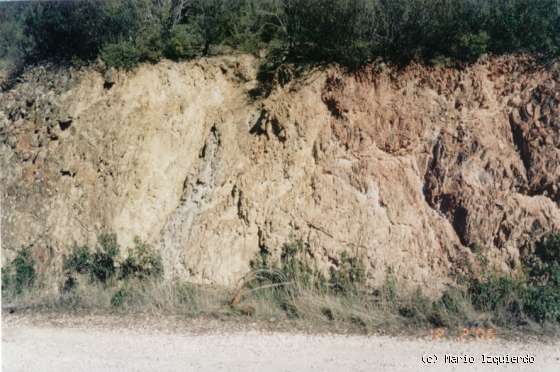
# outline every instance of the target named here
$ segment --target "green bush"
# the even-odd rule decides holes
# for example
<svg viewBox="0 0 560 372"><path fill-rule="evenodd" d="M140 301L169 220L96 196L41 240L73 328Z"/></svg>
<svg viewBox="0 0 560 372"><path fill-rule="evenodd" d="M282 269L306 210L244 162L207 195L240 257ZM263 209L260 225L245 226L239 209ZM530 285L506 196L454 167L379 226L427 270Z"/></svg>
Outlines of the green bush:
<svg viewBox="0 0 560 372"><path fill-rule="evenodd" d="M280 290L287 291L296 295L298 291L311 288L323 288L327 282L324 277L318 270L311 266L311 261L303 241L298 240L283 245L281 255L279 261L272 261L267 251L261 251L255 260L251 261L251 268L258 273L256 277L257 285L276 284L285 284Z"/></svg>
<svg viewBox="0 0 560 372"><path fill-rule="evenodd" d="M536 248L535 252L538 257L546 264L554 265L555 264L560 264L560 233L554 233L548 235L544 237L536 244Z"/></svg>
<svg viewBox="0 0 560 372"><path fill-rule="evenodd" d="M349 1L345 0L295 0L283 2L286 21L286 33L290 57L295 60L299 59L315 61L335 61L350 65L355 65L365 62L370 56L372 49L372 40L369 36L373 31L372 17L374 11L370 1L364 0Z"/></svg>
<svg viewBox="0 0 560 372"><path fill-rule="evenodd" d="M121 287L115 292L111 298L110 302L113 307L117 308L122 306L130 295L129 291L126 289Z"/></svg>
<svg viewBox="0 0 560 372"><path fill-rule="evenodd" d="M480 310L487 311L494 311L501 307L507 307L511 302L523 297L523 283L516 281L509 277L501 277L493 276L485 280L481 280L477 279L473 281L470 287L470 296L471 294L473 304Z"/></svg>
<svg viewBox="0 0 560 372"><path fill-rule="evenodd" d="M1 270L1 274L2 282L1 287L3 291L7 291L11 287L12 281L11 273L9 269L9 267L2 267Z"/></svg>
<svg viewBox="0 0 560 372"><path fill-rule="evenodd" d="M466 311L469 303L467 295L461 290L456 288L445 290L438 300L432 303L432 308L428 315L428 320L434 325L440 327L453 327L464 324L468 318Z"/></svg>
<svg viewBox="0 0 560 372"><path fill-rule="evenodd" d="M392 268L390 266L386 272L385 279L383 284L380 289L379 294L384 305L392 307L396 304L398 299L397 286L397 282Z"/></svg>
<svg viewBox="0 0 560 372"><path fill-rule="evenodd" d="M100 52L100 56L106 63L109 66L127 70L131 70L139 64L141 60L141 52L131 41L120 41L122 42L113 43L104 45Z"/></svg>
<svg viewBox="0 0 560 372"><path fill-rule="evenodd" d="M32 287L35 281L36 277L35 262L32 256L31 247L26 248L22 249L12 263L15 271L14 283L16 292L19 293L24 289Z"/></svg>
<svg viewBox="0 0 560 372"><path fill-rule="evenodd" d="M417 287L415 291L410 295L408 301L403 301L399 306L398 311L400 315L406 318L411 319L416 323L420 324L425 323L429 321L429 317L433 317L433 302L431 299L424 295L420 287Z"/></svg>
<svg viewBox="0 0 560 372"><path fill-rule="evenodd" d="M257 286L286 283L286 286L281 287L281 291L286 291L293 295L309 290L317 291L323 293L332 292L336 294L353 294L366 286L366 271L364 263L360 258L351 256L346 252L342 252L339 266L330 270L330 276L328 280L314 265L306 246L300 239L283 245L279 261L271 261L267 251L262 251L251 263L251 267L257 274Z"/></svg>
<svg viewBox="0 0 560 372"><path fill-rule="evenodd" d="M90 272L92 277L103 283L105 283L116 274L115 260L119 254L120 249L117 242L116 234L108 233L103 233L98 238L98 245L96 250L92 255Z"/></svg>
<svg viewBox="0 0 560 372"><path fill-rule="evenodd" d="M35 283L37 275L35 267L36 263L32 255L31 247L23 247L17 254L17 255L11 263L2 269L2 290L8 292L12 292L16 294L20 294L25 290L31 288Z"/></svg>
<svg viewBox="0 0 560 372"><path fill-rule="evenodd" d="M524 296L524 310L530 317L539 322L552 321L560 322L560 286L551 286L541 285L539 286L532 286L528 288Z"/></svg>
<svg viewBox="0 0 560 372"><path fill-rule="evenodd" d="M92 255L87 245L82 246L74 245L72 252L68 257L65 256L63 260L63 267L65 271L70 272L75 272L79 274L84 274L89 273L91 268L92 262Z"/></svg>
<svg viewBox="0 0 560 372"><path fill-rule="evenodd" d="M176 60L196 57L202 54L203 39L200 30L191 25L177 25L172 30L166 46L165 55L168 58Z"/></svg>
<svg viewBox="0 0 560 372"><path fill-rule="evenodd" d="M489 46L490 36L485 32L484 31L474 34L470 34L462 35L459 39L458 46L459 44L459 50L458 55L462 57L465 61L476 61L480 56L488 51Z"/></svg>
<svg viewBox="0 0 560 372"><path fill-rule="evenodd" d="M124 279L132 278L145 279L149 277L157 278L162 276L163 272L163 266L161 256L154 251L151 246L143 242L138 238L136 237L134 241L135 247L129 251L128 256L122 263L120 277Z"/></svg>
<svg viewBox="0 0 560 372"><path fill-rule="evenodd" d="M222 19L224 34L224 43L232 47L248 53L258 54L261 49L267 47L275 33L276 27L272 18L272 12L267 10L267 1L257 0L255 1L230 1L228 5L228 11L223 14Z"/></svg>
<svg viewBox="0 0 560 372"><path fill-rule="evenodd" d="M0 2L0 69L6 69L8 70L16 68L24 57L26 50L30 50L32 47L31 39L25 34L22 26L26 7L26 4L22 2L7 5Z"/></svg>
<svg viewBox="0 0 560 372"><path fill-rule="evenodd" d="M283 244L280 258L275 260L270 256L267 250L262 250L250 264L255 277L246 283L248 292L273 304L289 318L298 318L300 312L295 302L310 293L324 293L327 288L327 282L325 278L312 264L308 249L302 241L299 240ZM232 303L241 299L239 291Z"/></svg>
<svg viewBox="0 0 560 372"><path fill-rule="evenodd" d="M346 252L342 252L340 260L340 264L338 268L331 268L330 273L330 284L334 291L340 293L352 293L361 288L364 288L366 284L366 271L364 261L358 257L352 257Z"/></svg>
<svg viewBox="0 0 560 372"><path fill-rule="evenodd" d="M92 281L107 284L112 278L123 279L136 279L143 280L149 278L160 278L163 274L163 264L160 255L155 252L152 247L141 241L137 236L134 240L134 247L128 251L126 258L118 263L120 248L115 234L111 233L104 233L97 236L98 243L95 251L91 252L87 245L80 246L75 245L70 255L63 260L63 267L65 271L66 279L62 286L63 292L68 292L75 288L78 283L75 274L88 274Z"/></svg>
<svg viewBox="0 0 560 372"><path fill-rule="evenodd" d="M526 52L549 56L560 54L560 14L556 0L246 0L197 0L187 1L119 0L84 0L74 1L30 2L26 4L0 4L0 8L12 9L1 19L10 27L0 27L0 58L19 58L23 55L33 60L49 59L90 61L101 55L109 65L130 69L142 61L155 62L164 56L175 59L188 58L209 54L211 46L226 45L256 54L263 48L274 50L280 46L281 53L269 53L269 58L281 54L290 63L310 63L337 62L353 68L380 56L403 64L413 59L424 61L473 61L484 53L505 53ZM269 61L265 69L278 65L275 61Z"/></svg>
<svg viewBox="0 0 560 372"><path fill-rule="evenodd" d="M90 60L96 57L103 42L104 28L104 10L97 1L91 0L65 2L60 1L30 3L26 8L24 23L24 32L33 42L33 48L28 51L29 56L35 59L56 58L69 60L75 58L86 60Z"/></svg>
<svg viewBox="0 0 560 372"><path fill-rule="evenodd" d="M534 319L540 322L549 321L553 321L560 322L560 233L554 233L544 237L536 244L535 255L537 257L529 262L528 278L528 287L525 293L524 300L524 310Z"/></svg>
<svg viewBox="0 0 560 372"><path fill-rule="evenodd" d="M134 238L134 247L130 249L126 258L118 265L118 259L120 251L116 234L110 233L105 233L98 236L98 242L96 250L92 253L86 245L82 246L75 245L70 255L63 258L63 266L66 276L66 280L63 286L63 290L67 292L74 288L78 282L73 274L89 274L92 281L97 281L106 284L111 278L124 279L136 278L142 280L149 278L160 278L163 274L163 266L161 257L147 244L143 242L138 238Z"/></svg>
<svg viewBox="0 0 560 372"><path fill-rule="evenodd" d="M315 269L311 266L310 261L307 255L305 244L300 240L294 242L285 244L282 249L282 253L280 259L280 268L284 274L287 280L303 288L307 288L317 285L322 285L324 281L323 276Z"/></svg>
<svg viewBox="0 0 560 372"><path fill-rule="evenodd" d="M550 234L536 243L535 256L526 262L526 275L523 279L515 280L509 277L492 276L484 280L475 280L471 283L470 290L472 301L476 308L483 311L504 312L515 318L520 318L522 314L538 322L553 321L560 322L560 234Z"/></svg>

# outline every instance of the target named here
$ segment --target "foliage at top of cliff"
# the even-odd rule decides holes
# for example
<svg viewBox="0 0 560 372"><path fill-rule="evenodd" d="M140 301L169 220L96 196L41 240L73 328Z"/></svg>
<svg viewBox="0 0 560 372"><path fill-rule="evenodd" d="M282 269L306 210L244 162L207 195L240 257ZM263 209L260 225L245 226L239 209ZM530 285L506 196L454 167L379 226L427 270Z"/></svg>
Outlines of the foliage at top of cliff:
<svg viewBox="0 0 560 372"><path fill-rule="evenodd" d="M110 66L129 69L142 62L156 62L163 58L186 59L217 52L229 52L236 50L253 53L267 51L269 65L273 67L285 62L307 63L336 62L349 66L356 66L378 57L402 63L414 60L431 63L474 61L484 53L496 54L526 52L547 56L558 55L560 48L560 1L555 0L223 0L81 0L0 4L0 68L13 65L20 61L35 62L47 59L76 63L88 62L100 57Z"/></svg>

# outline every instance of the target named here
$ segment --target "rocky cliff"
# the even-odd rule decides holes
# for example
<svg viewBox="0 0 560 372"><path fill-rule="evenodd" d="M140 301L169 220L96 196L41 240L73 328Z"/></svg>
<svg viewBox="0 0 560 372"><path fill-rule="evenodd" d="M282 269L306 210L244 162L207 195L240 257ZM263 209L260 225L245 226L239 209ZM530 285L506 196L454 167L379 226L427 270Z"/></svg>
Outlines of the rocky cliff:
<svg viewBox="0 0 560 372"><path fill-rule="evenodd" d="M103 74L93 67L79 70L45 66L31 69L0 95L0 158L2 254L6 263L22 245L31 245L43 271L60 271L60 258L75 243L93 245L100 231L116 231L123 247L129 246L136 235L161 251L167 276L229 286L249 270L249 261L262 249L278 255L283 243L301 238L321 269L338 264L342 251L365 258L371 283L381 283L389 267L404 281L436 292L459 275L478 270L481 261L504 271L516 270L522 256L530 252L531 242L547 232L560 228L560 71L556 65L542 65L524 56L487 59L465 69L431 68L413 65L399 70L378 63L350 74L335 67L312 70L284 84L278 84L266 98L253 97L258 61L248 56L230 56L179 63L163 62L126 73Z"/></svg>

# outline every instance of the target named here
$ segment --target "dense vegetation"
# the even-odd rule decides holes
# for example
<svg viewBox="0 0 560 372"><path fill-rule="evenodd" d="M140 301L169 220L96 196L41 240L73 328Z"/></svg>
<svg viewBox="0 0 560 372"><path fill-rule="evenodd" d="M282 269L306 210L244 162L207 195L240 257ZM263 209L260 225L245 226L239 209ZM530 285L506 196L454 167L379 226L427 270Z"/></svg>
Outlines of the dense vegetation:
<svg viewBox="0 0 560 372"><path fill-rule="evenodd" d="M75 245L69 255L63 257L62 261L63 277L59 287L62 298L75 294L79 285L84 286L97 285L111 293L114 286L119 289L113 294L118 304L123 294L123 287L127 287L130 281L144 281L148 279L157 281L163 276L163 267L161 257L150 246L135 237L133 248L128 250L126 257L122 258L116 234L110 233L99 234L96 249L92 250L86 245L81 246ZM49 284L46 277L38 277L36 268L37 263L33 255L32 247L25 247L18 252L14 260L2 269L2 299L14 300L26 292L41 291L44 286Z"/></svg>
<svg viewBox="0 0 560 372"><path fill-rule="evenodd" d="M333 61L352 66L380 57L402 63L415 59L428 62L473 61L484 53L530 52L548 56L560 53L560 3L556 0L101 0L82 0L0 4L0 58L3 62L21 59L27 61L54 59L77 63L90 61L100 56L109 65L130 69L142 61L155 62L162 58L185 59L231 49L254 53L264 50L268 52L267 67L272 68L285 61L305 63Z"/></svg>

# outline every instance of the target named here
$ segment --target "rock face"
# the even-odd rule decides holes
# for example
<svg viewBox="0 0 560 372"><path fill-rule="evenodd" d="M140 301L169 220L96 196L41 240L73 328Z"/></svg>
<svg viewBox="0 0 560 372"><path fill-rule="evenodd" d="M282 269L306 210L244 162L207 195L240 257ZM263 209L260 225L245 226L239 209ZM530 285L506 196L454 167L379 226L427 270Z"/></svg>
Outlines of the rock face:
<svg viewBox="0 0 560 372"><path fill-rule="evenodd" d="M161 251L167 276L230 286L249 270L249 261L262 249L278 256L283 244L301 238L321 269L336 265L343 250L366 259L370 283L380 284L390 267L402 281L436 292L454 281L455 276L478 270L474 251L500 270L515 270L533 240L560 227L560 86L558 72L526 57L488 59L463 70L414 66L398 71L379 64L348 75L336 67L312 72L275 88L267 98L252 98L258 61L246 55L179 63L163 62L131 72L102 73L92 70L60 70L47 66L28 71L20 82L0 95L0 166L3 263L8 261L21 246L31 244L44 272L59 271L62 256L75 243L93 245L99 232L113 230L126 248L136 235Z"/></svg>

